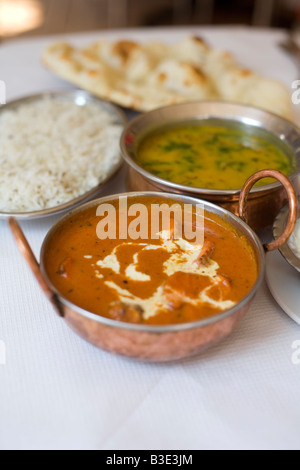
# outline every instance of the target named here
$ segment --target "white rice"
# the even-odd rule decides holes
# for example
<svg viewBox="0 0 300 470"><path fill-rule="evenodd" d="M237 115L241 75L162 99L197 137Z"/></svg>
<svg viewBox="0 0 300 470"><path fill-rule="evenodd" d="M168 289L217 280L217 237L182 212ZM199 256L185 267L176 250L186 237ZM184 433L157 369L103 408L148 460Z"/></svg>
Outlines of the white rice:
<svg viewBox="0 0 300 470"><path fill-rule="evenodd" d="M0 115L0 212L29 212L42 210L55 207L68 202L94 188L107 178L112 168L116 167L120 160L119 142L123 127L114 115L96 103L88 103L82 107L73 103L48 97L33 102L21 105L16 109L3 111Z"/></svg>

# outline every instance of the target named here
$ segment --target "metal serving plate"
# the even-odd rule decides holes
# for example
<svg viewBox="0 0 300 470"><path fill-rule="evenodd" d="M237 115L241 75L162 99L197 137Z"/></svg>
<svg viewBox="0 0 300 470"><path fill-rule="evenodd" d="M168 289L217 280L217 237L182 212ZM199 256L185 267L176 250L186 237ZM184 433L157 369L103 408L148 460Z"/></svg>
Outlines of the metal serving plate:
<svg viewBox="0 0 300 470"><path fill-rule="evenodd" d="M280 212L275 220L274 224L273 229L274 238L278 238L283 232L285 228L287 222L289 210L289 206L284 206ZM287 242L280 248L280 252L287 262L292 266L300 273L300 260L293 252ZM298 217L300 217L300 207L299 205L298 213ZM300 196L298 199L300 205Z"/></svg>
<svg viewBox="0 0 300 470"><path fill-rule="evenodd" d="M69 101L79 106L84 106L89 103L93 102L99 104L102 108L111 113L115 117L116 121L124 127L127 123L127 118L125 114L121 109L107 101L98 98L82 90L72 90L70 91L52 91L26 97L12 101L5 105L0 107L0 114L5 111L17 108L21 105L39 100L48 97L58 100ZM28 220L47 217L59 214L72 209L83 203L95 198L97 196L99 196L109 182L121 168L122 164L121 151L120 153L120 159L118 163L111 168L111 170L105 179L98 185L87 192L76 198L71 200L67 203L50 208L42 210L30 212L0 212L0 219L7 219L11 217L14 217L20 220Z"/></svg>

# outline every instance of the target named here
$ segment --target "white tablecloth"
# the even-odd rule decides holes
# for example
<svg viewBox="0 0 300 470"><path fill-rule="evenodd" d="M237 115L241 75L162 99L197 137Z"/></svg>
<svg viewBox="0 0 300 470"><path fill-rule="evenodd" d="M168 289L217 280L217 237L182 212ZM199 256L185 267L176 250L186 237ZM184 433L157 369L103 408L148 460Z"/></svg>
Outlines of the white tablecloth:
<svg viewBox="0 0 300 470"><path fill-rule="evenodd" d="M54 313L17 249L5 221L0 221L0 349L5 345L6 361L0 359L0 449L154 449L158 450L199 449L300 449L300 366L292 363L292 344L300 338L300 328L277 305L264 284L247 316L231 336L220 344L199 357L176 363L159 365L140 363L101 351L81 339ZM296 66L275 46L284 33L279 31L252 30L245 28L194 28L188 31L184 29L133 30L74 35L67 38L79 45L103 36L149 39L154 37L173 41L191 33L203 35L213 46L231 49L242 63L291 86L291 82L298 78ZM44 69L40 62L41 50L55 38L43 38L12 42L0 46L0 79L6 82L8 99L42 91L71 87ZM58 218L53 218L21 224L37 256L44 236ZM108 189L112 193L122 191L124 183L121 174Z"/></svg>

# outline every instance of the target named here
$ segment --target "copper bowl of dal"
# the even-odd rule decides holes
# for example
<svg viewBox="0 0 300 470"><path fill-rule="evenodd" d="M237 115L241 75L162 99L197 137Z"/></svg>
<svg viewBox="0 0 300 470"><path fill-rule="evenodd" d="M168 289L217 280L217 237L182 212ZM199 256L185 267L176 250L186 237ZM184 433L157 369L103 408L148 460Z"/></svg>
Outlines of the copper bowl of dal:
<svg viewBox="0 0 300 470"><path fill-rule="evenodd" d="M149 134L167 126L175 126L186 123L196 125L217 120L225 125L234 123L247 133L265 132L275 144L288 152L287 156L293 168L288 176L294 187L295 191L299 193L300 149L300 131L294 124L276 115L258 108L223 102L193 102L173 105L154 110L140 115L127 124L121 139L121 148L123 157L128 167L128 191L160 191L203 199L218 205L237 215L239 211L239 199L241 188L233 189L207 189L203 187L193 187L175 183L160 177L147 170L136 161L136 155L137 149L143 139ZM248 218L248 223L253 230L258 231L267 227L271 227L277 214L287 202L286 193L278 181L253 187L249 195L247 206ZM270 169L268 166L259 170Z"/></svg>

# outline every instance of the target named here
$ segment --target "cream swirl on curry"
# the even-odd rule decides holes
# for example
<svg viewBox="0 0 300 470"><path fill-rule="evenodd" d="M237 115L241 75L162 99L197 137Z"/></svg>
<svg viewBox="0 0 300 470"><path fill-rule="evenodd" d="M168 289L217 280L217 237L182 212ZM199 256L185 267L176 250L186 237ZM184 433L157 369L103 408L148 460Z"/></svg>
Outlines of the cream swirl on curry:
<svg viewBox="0 0 300 470"><path fill-rule="evenodd" d="M192 297L171 286L168 280L161 285L147 298L143 299L133 294L127 289L122 288L114 281L105 281L106 285L116 292L119 299L110 307L110 315L119 319L134 311L144 319L154 316L160 310L171 308L176 304L177 308L187 302L196 307L206 303L222 311L234 306L235 302L228 300L223 300L223 292L230 291L230 281L218 273L219 265L209 257L213 251L213 246L210 242L206 242L202 245L194 245L183 239L173 240L170 233L159 233L160 245L130 244L142 249L133 255L133 263L126 267L125 274L128 281L141 282L151 282L151 275L139 271L139 257L146 251L152 251L154 257L157 250L163 250L171 256L163 263L162 270L170 279L177 273L193 274L209 278L211 282L204 290L199 291L197 297ZM104 280L104 275L98 269L111 269L116 275L121 273L121 264L116 253L122 245L118 245L110 255L96 263L96 276ZM210 297L210 291L216 287L219 291L219 298Z"/></svg>
<svg viewBox="0 0 300 470"><path fill-rule="evenodd" d="M121 321L132 323L159 325L191 322L221 313L231 308L249 293L256 281L258 272L257 259L245 236L215 214L205 211L204 216L204 241L200 244L194 244L184 238L175 238L172 231L160 230L158 238L134 241L129 238L100 240L95 233L99 219L96 215L95 207L90 207L71 216L61 228L56 230L49 239L45 258L45 268L50 279L60 294L76 305L98 315ZM138 201L149 206L160 201L158 197L143 196L131 198L131 205ZM172 204L174 201L163 200Z"/></svg>

